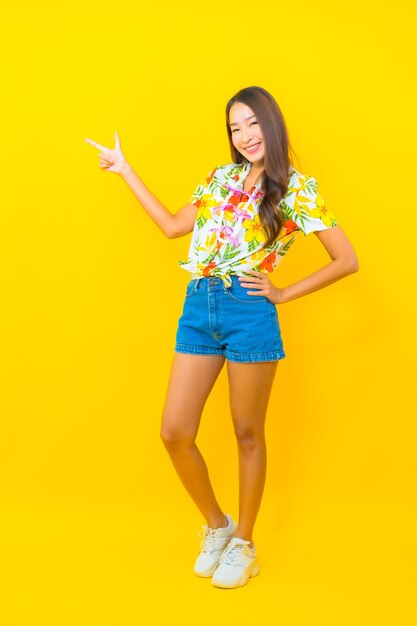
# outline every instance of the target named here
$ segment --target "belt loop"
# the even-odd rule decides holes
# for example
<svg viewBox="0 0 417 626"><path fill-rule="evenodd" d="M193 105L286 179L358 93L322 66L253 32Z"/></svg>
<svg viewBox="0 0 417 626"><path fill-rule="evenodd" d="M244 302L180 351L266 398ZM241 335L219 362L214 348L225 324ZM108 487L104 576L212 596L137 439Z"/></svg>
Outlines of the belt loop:
<svg viewBox="0 0 417 626"><path fill-rule="evenodd" d="M200 277L196 279L196 283L195 290L197 290L198 289L201 278L202 277Z"/></svg>
<svg viewBox="0 0 417 626"><path fill-rule="evenodd" d="M229 276L229 280L231 280L230 277L230 275L225 275L222 279L223 284L224 292L226 295L228 293L231 286L227 284L228 280L226 277L227 276Z"/></svg>

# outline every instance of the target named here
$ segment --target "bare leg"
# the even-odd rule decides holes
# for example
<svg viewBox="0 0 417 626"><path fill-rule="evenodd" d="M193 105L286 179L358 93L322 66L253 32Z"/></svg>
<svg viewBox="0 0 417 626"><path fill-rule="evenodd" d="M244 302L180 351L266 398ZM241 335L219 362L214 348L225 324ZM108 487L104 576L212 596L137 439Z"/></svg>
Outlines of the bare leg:
<svg viewBox="0 0 417 626"><path fill-rule="evenodd" d="M161 437L176 470L185 487L204 517L209 527L214 528L227 526L227 520L216 499L209 477L207 466L195 442L203 409L208 396L224 364L224 357L215 355L195 355L179 353L175 353L162 417L161 432Z"/></svg>
<svg viewBox="0 0 417 626"><path fill-rule="evenodd" d="M234 427L238 445L239 465L239 520L235 535L252 542L248 545L253 546L252 534L262 497L266 476L267 454L264 429L267 408L278 361L257 363L241 363L227 362L228 375L229 379L230 403Z"/></svg>

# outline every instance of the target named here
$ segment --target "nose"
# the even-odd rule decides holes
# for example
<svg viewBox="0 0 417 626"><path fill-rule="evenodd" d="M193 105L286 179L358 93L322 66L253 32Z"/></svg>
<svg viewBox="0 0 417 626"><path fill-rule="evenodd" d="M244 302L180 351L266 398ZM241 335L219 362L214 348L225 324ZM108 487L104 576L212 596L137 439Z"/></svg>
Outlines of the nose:
<svg viewBox="0 0 417 626"><path fill-rule="evenodd" d="M242 133L242 142L246 147L247 145L251 139L252 136L250 132L245 130Z"/></svg>
<svg viewBox="0 0 417 626"><path fill-rule="evenodd" d="M253 134L250 129L244 130L246 129L243 129L241 137L242 138L242 142L245 146L249 143L253 136Z"/></svg>

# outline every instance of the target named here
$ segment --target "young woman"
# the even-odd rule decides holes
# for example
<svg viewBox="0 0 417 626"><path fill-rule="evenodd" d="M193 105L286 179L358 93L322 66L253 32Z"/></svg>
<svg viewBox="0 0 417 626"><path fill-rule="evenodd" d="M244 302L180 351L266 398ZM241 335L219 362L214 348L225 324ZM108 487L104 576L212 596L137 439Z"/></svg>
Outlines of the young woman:
<svg viewBox="0 0 417 626"><path fill-rule="evenodd" d="M145 211L168 238L192 235L187 261L180 261L180 266L191 273L177 330L174 357L162 419L161 437L180 479L206 521L201 533L202 539L194 570L198 576L211 577L214 586L228 588L242 586L260 571L252 535L265 484L267 456L264 429L268 402L278 363L285 355L276 306L313 292L358 270L358 261L351 244L318 192L316 179L294 169L289 155L290 145L284 119L276 100L262 87L249 87L241 90L228 101L226 108L226 124L233 162L214 167L201 181L185 206L173 215L151 192L125 159L116 132L114 150L85 139L100 150L100 168L120 175L129 186ZM222 510L213 491L206 464L195 442L204 405L226 359L231 413L238 447L239 467L239 523ZM300 281L282 288L275 286L268 277L300 234L306 234L315 233L331 258L331 262Z"/></svg>

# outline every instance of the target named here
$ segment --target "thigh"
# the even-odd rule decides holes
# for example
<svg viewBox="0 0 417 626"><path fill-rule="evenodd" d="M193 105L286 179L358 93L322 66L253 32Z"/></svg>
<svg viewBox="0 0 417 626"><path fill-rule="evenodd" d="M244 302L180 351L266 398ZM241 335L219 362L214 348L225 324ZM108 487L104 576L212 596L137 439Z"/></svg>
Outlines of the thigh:
<svg viewBox="0 0 417 626"><path fill-rule="evenodd" d="M224 364L225 358L221 355L202 355L174 353L174 357L163 411L161 432L167 436L177 436L195 438L198 431L199 424L204 405L211 390Z"/></svg>
<svg viewBox="0 0 417 626"><path fill-rule="evenodd" d="M255 432L263 432L265 419L270 395L278 363L277 361L250 363L239 363L227 361L227 366L229 385L229 395L232 418L236 433Z"/></svg>

